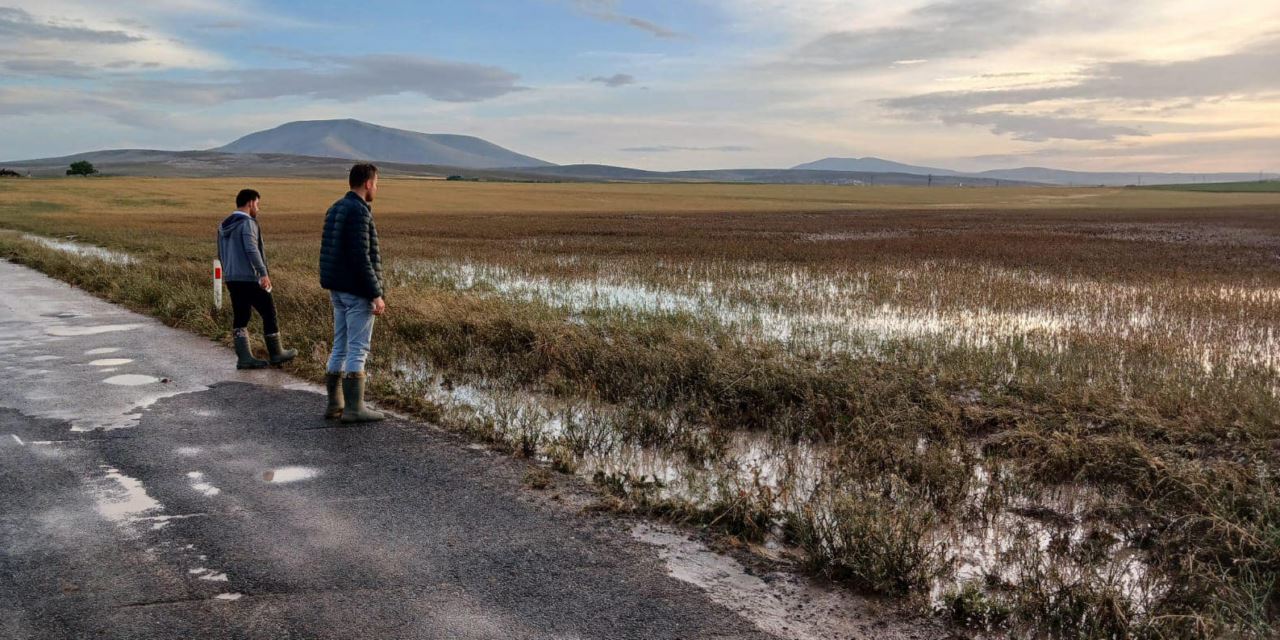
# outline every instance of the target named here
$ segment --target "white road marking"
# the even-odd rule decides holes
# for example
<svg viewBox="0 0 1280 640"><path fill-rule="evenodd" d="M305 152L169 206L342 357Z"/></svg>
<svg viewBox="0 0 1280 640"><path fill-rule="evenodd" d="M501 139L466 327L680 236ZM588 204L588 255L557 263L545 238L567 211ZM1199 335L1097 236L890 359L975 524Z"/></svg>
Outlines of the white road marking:
<svg viewBox="0 0 1280 640"><path fill-rule="evenodd" d="M13 439L21 446L25 446L25 444L21 439L20 437L15 434L10 434Z"/></svg>

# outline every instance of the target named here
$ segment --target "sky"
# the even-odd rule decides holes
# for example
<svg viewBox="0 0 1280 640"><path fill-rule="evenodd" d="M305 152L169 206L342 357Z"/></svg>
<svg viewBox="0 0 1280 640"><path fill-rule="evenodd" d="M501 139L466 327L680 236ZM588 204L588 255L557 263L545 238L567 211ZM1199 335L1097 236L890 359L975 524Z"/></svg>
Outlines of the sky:
<svg viewBox="0 0 1280 640"><path fill-rule="evenodd" d="M1270 0L1017 0L528 0L380 1L160 0L129 2L0 0L0 160L47 157L108 148L192 149L218 147L246 134L294 120L350 118L423 132L475 135L523 154L558 163L603 163L657 170L786 167L831 156L883 158L968 171L1031 165L1083 170L1280 171L1280 2Z"/></svg>

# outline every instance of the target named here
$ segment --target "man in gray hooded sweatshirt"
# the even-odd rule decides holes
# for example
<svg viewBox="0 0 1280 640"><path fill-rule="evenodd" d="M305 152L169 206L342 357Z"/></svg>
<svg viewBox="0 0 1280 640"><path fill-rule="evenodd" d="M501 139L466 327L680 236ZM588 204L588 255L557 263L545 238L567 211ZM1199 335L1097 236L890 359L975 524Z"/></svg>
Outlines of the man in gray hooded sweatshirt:
<svg viewBox="0 0 1280 640"><path fill-rule="evenodd" d="M296 350L282 348L275 306L273 300L263 245L257 220L260 208L260 194L251 188L239 192L236 199L237 209L221 223L218 236L219 258L222 264L224 279L232 301L234 338L238 369L251 369L264 368L269 364L277 366L296 358ZM262 320L270 361L259 360L253 356L250 344L248 325L253 308L257 310Z"/></svg>

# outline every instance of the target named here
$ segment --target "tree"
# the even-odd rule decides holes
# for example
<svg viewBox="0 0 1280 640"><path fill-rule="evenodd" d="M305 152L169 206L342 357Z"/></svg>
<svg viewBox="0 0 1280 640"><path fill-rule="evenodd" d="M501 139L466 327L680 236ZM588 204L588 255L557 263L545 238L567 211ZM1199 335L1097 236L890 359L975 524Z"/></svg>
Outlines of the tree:
<svg viewBox="0 0 1280 640"><path fill-rule="evenodd" d="M98 173L97 169L93 166L91 162L82 160L71 163L68 170L66 171L66 175L75 175L88 176Z"/></svg>

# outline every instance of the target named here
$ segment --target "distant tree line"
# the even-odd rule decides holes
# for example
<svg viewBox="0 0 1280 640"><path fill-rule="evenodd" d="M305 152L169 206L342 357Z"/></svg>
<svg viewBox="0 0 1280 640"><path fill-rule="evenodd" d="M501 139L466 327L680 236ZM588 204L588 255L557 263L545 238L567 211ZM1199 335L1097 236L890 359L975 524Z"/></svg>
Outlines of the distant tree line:
<svg viewBox="0 0 1280 640"><path fill-rule="evenodd" d="M0 177L23 177L19 172L5 168L0 168Z"/></svg>

